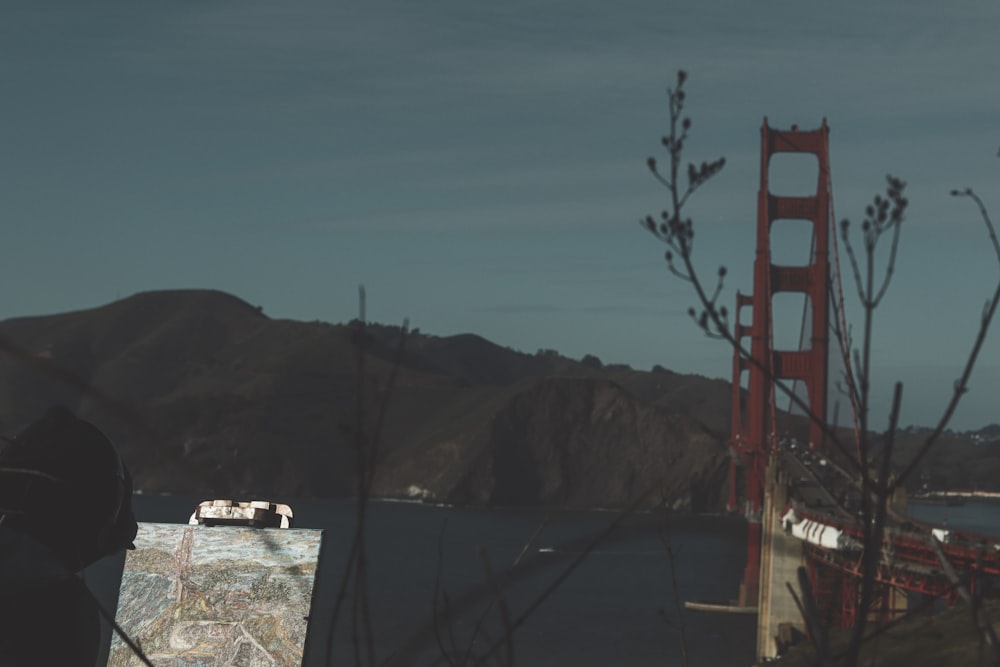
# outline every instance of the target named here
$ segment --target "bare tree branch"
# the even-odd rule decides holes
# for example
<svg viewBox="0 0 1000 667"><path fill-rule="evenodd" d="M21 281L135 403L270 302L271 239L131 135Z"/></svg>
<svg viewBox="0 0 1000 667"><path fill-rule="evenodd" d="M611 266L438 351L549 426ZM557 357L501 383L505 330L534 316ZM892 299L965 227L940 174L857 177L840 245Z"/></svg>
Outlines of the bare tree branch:
<svg viewBox="0 0 1000 667"><path fill-rule="evenodd" d="M934 429L921 446L917 453L904 467L891 488L893 490L904 483L925 457L948 425L963 396L968 390L968 383L986 339L987 334L1000 302L1000 280L998 278L992 297L987 301L983 311L977 332L960 377L955 383L951 397ZM1000 266L1000 247L994 225L983 202L969 187L964 190L953 190L950 195L971 197L977 206L992 243L997 260Z"/></svg>
<svg viewBox="0 0 1000 667"><path fill-rule="evenodd" d="M862 576L847 664L856 665L865 636L869 610L876 594L876 576L881 556L890 497L927 454L948 423L968 385L968 381L1000 301L1000 281L982 313L977 334L960 379L956 381L953 394L937 426L899 476L892 479L893 452L902 396L902 384L896 383L881 457L877 464L871 460L869 409L871 402L874 314L886 295L895 273L902 227L908 202L904 196L905 182L888 175L885 195L877 195L864 212L859 251L852 242L849 220L842 220L840 228L863 317L860 346L852 350L842 306L836 299L834 325L846 364L845 390L856 413L857 452L849 453L830 423L818 417L766 364L767 360L754 359L730 330L726 311L718 305L726 270L720 269L717 286L710 292L705 289L693 262L694 224L681 213L688 197L721 169L725 161L702 165L701 171L689 164L687 189L682 191L678 183L678 166L691 120L684 118L680 135L677 129L684 105L683 85L686 75L680 71L675 89L668 89L671 133L661 141L669 153L670 176L660 176L655 159L647 160L648 167L670 194L670 208L661 213L659 224L649 215L641 222L646 229L668 246L665 257L670 272L691 284L700 307L688 310L691 317L706 335L727 340L742 359L767 375L774 388L783 394L829 437L829 442L854 469L861 492L861 525L864 547L860 565ZM803 614L811 632L824 639L818 647L821 661L828 660L822 623L817 623L807 576L800 570L799 583L804 595ZM985 205L971 189L953 191L952 195L972 197L979 210L1000 263L1000 243ZM881 240L888 239L888 248L880 251Z"/></svg>
<svg viewBox="0 0 1000 667"><path fill-rule="evenodd" d="M990 664L995 667L1000 665L1000 644L988 615L982 606L979 597L972 594L967 586L962 580L942 548L940 541L935 536L931 534L930 543L941 565L943 571L953 588L970 607L974 622L984 641L990 649L993 657Z"/></svg>

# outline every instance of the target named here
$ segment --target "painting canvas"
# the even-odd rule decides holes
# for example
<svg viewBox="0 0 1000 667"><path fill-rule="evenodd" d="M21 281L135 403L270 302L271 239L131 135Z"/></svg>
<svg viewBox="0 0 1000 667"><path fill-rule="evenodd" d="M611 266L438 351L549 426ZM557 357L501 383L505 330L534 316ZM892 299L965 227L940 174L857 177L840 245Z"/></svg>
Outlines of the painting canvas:
<svg viewBox="0 0 1000 667"><path fill-rule="evenodd" d="M141 523L134 549L127 554L115 620L140 646L157 667L286 666L301 665L322 535L322 530L257 528ZM116 635L112 643L108 665L119 667L143 664Z"/></svg>

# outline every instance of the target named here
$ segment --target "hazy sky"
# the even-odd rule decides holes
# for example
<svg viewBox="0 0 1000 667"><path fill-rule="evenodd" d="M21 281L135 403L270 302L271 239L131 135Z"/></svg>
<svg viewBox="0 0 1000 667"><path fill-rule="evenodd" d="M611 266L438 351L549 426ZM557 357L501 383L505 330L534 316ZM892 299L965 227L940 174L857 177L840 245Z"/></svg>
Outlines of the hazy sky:
<svg viewBox="0 0 1000 667"><path fill-rule="evenodd" d="M974 186L1000 218L1000 82L997 40L1000 6L995 0L852 2L843 3L643 0L554 2L267 0L197 1L3 0L0 27L0 317L15 317L90 308L148 289L217 287L262 307L270 317L340 322L357 315L357 284L367 286L369 318L441 335L472 332L525 352L552 347L565 354L728 378L732 358L723 344L704 339L685 315L694 295L663 268L663 249L636 221L663 208L666 196L644 168L666 128L666 88L680 67L689 71L689 112L695 122L687 156L695 162L727 156L724 172L692 200L698 262L708 276L722 263L730 269L725 304L733 304L735 290L751 291L761 119L779 127L829 125L836 216L857 219L889 171L907 180L911 205L892 291L877 316L878 391L897 378L907 381L903 423L932 423L952 384L1000 270L972 203L947 196L952 187ZM957 427L1000 422L1000 334L991 333Z"/></svg>

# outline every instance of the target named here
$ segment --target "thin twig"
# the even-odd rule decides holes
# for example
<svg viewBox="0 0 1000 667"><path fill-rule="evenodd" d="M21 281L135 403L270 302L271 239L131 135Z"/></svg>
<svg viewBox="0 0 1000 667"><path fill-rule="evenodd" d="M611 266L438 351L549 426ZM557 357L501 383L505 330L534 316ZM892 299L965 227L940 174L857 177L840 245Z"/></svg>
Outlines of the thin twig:
<svg viewBox="0 0 1000 667"><path fill-rule="evenodd" d="M673 549L668 526L667 530L662 530L658 531L659 536L666 550L668 558L668 564L671 581L672 591L675 610L678 620L678 630L680 635L682 660L685 667L689 666L689 658L686 631L686 624L683 612L683 605L680 598L679 587L676 573L675 560Z"/></svg>
<svg viewBox="0 0 1000 667"><path fill-rule="evenodd" d="M548 523L550 517L547 513L536 527L535 530L528 540L526 541L518 555L512 563L509 569L510 572L519 565L523 558L531 547L536 541L539 536Z"/></svg>
<svg viewBox="0 0 1000 667"><path fill-rule="evenodd" d="M903 384L898 381L894 387L893 399L882 459L876 482L874 517L869 518L866 512L863 516L863 538L864 550L862 556L862 586L857 605L856 618L847 655L849 665L855 665L858 661L867 626L868 612L875 595L877 569L881 556L888 502L891 494L889 492L892 456L902 398ZM865 500L862 505L867 507L871 504Z"/></svg>
<svg viewBox="0 0 1000 667"><path fill-rule="evenodd" d="M829 663L828 646L828 640L825 623L821 622L810 580L805 567L798 567L797 572L797 577L802 596L802 601L795 600L803 614L803 619L809 629L810 635L817 652L819 665L825 665Z"/></svg>
<svg viewBox="0 0 1000 667"><path fill-rule="evenodd" d="M586 546L569 564L525 609L510 625L510 632L516 632L527 620L579 567L596 547L605 542L610 535L615 532L622 522L636 511L658 487L657 483L638 495L629 506L619 513L606 529L593 538ZM506 636L491 645L487 652L475 662L474 666L481 665L501 647L506 643Z"/></svg>
<svg viewBox="0 0 1000 667"><path fill-rule="evenodd" d="M917 453L898 476L892 490L904 483L926 456L934 444L947 427L961 399L968 390L968 382L983 346L990 326L1000 303L1000 280L998 280L992 296L985 306L978 331L960 377L955 383L951 398L938 422ZM952 196L967 196L973 199L979 209L981 217L992 243L997 260L1000 265L1000 242L998 242L995 227L984 204L975 192L968 188L962 191L952 190Z"/></svg>
<svg viewBox="0 0 1000 667"><path fill-rule="evenodd" d="M368 579L368 565L366 539L367 513L372 491L380 444L390 399L402 361L407 330L406 322L401 329L401 334L387 383L376 405L376 416L371 439L367 436L366 357L369 340L366 317L366 293L363 284L359 289L359 316L354 333L356 359L356 400L353 439L356 461L357 495L356 524L347 562L339 586L333 613L327 632L325 652L325 664L332 664L337 624L349 590L352 594L351 606L352 612L351 636L354 665L361 667L363 655L369 667L376 666L374 627L371 612Z"/></svg>
<svg viewBox="0 0 1000 667"><path fill-rule="evenodd" d="M871 603L875 594L875 579L880 557L890 496L919 464L944 430L964 393L1000 300L1000 280L992 297L984 307L978 332L960 378L955 384L953 395L935 429L895 481L891 477L891 463L903 387L897 383L883 451L877 475L873 477L868 424L872 382L872 340L875 310L885 296L894 276L903 219L908 202L903 196L904 183L890 175L885 197L877 196L867 210L862 229L863 261L850 242L848 221L842 221L841 230L859 299L864 310L861 346L854 353L854 364L850 363L849 342L842 344L847 370L847 391L858 417L856 460L843 446L830 423L818 416L765 365L768 360L755 359L728 328L725 310L717 305L723 273L720 269L720 282L710 295L705 289L692 260L694 231L691 221L682 217L681 209L693 187L681 196L677 178L677 168L690 120L684 119L684 133L678 137L677 124L683 109L684 96L681 89L686 75L680 72L676 89L669 90L670 134L662 140L670 158L670 177L661 177L652 158L648 160L649 169L669 191L671 208L661 215L662 222L658 224L648 215L642 222L643 226L669 247L665 256L670 272L691 284L702 310L690 309L689 314L707 335L729 341L738 356L766 374L772 386L788 396L829 439L831 444L856 469L861 490L861 508L864 549L862 557L862 586L856 609L856 622L849 651L849 664L856 665ZM951 192L956 196L969 196L974 200L986 225L995 253L1000 262L1000 244L985 206L971 189ZM880 239L888 235L890 242L886 263L879 277L876 268L876 250ZM846 323L835 322L841 327L839 340L847 341ZM800 582L804 591L808 590L808 581L800 570ZM824 645L820 659L826 659Z"/></svg>
<svg viewBox="0 0 1000 667"><path fill-rule="evenodd" d="M480 546L478 552L487 581L493 590L493 600L497 606L502 624L505 652L503 663L509 667L513 667L514 661L513 629L511 623L510 613L503 594L503 587L494 575L487 552Z"/></svg>
<svg viewBox="0 0 1000 667"><path fill-rule="evenodd" d="M348 589L352 580L352 575L357 554L358 548L358 543L355 538L351 544L347 561L341 579L335 601L334 609L328 629L326 638L325 655L324 664L329 667L332 663L335 634L340 611L346 598Z"/></svg>
<svg viewBox="0 0 1000 667"><path fill-rule="evenodd" d="M74 576L73 578L93 602L98 610L99 614L110 624L114 631L139 660L148 667L155 667L146 655L139 644L130 637L122 627L118 624L113 615L109 613L81 579Z"/></svg>
<svg viewBox="0 0 1000 667"><path fill-rule="evenodd" d="M441 592L441 584L444 559L443 542L447 527L447 518L445 518L439 536L437 548L438 551L432 602L432 616L434 637L441 655L444 660L452 667L458 667L445 646L441 631L439 619L440 615L438 604Z"/></svg>
<svg viewBox="0 0 1000 667"><path fill-rule="evenodd" d="M940 542L935 535L931 535L930 543L942 567L943 572L953 588L970 607L973 616L973 620L982 638L991 650L993 657L991 664L995 667L1000 664L1000 644L987 613L976 597L971 594L968 588L963 582L942 548Z"/></svg>
<svg viewBox="0 0 1000 667"><path fill-rule="evenodd" d="M469 638L468 645L464 655L467 662L473 652L473 648L480 634L486 635L485 630L485 623L488 616L499 599L495 595L495 587L491 591L492 595L486 606L481 612L478 617ZM523 545L521 550L508 569L500 586L501 590L507 586L514 571L538 537L548 521L549 517L547 514L538 525L528 541ZM505 626L505 630L510 629Z"/></svg>

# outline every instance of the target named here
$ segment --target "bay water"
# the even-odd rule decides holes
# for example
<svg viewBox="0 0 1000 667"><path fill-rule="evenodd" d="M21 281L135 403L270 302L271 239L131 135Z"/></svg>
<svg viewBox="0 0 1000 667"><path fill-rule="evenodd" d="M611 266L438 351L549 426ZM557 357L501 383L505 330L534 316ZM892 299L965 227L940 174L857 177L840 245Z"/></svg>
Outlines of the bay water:
<svg viewBox="0 0 1000 667"><path fill-rule="evenodd" d="M941 527L967 531L993 537L1000 537L1000 502L984 500L982 501L968 501L961 505L954 505L910 503L907 509L908 513L919 519L935 524Z"/></svg>
<svg viewBox="0 0 1000 667"><path fill-rule="evenodd" d="M589 548L617 517L616 512L526 509L450 508L408 503L374 502L369 506L366 533L369 597L377 665L446 665L445 652L480 654L544 596L515 631L512 644L513 664L524 667L683 665L680 625L684 625L690 665L749 665L753 659L756 616L677 612L665 540L672 545L680 604L685 600L720 601L735 597L745 556L745 525L733 517L677 515L643 512L627 517L615 531ZM310 667L324 665L328 633L356 524L356 504L351 501L309 500L292 503L297 527L324 529L324 540L304 664ZM936 524L1000 537L1000 503L969 502L961 506L911 504L910 514ZM135 496L135 510L140 521L185 523L199 500L187 498ZM114 609L123 559L112 557L87 570L86 579L108 608ZM333 640L332 665L353 665L356 649L365 642L352 636L353 614L349 598L340 614ZM566 571L584 551L587 557L566 577ZM545 592L562 576L566 579L549 595ZM503 581L499 598L493 582ZM439 621L433 622L436 596ZM495 657L489 664L506 664Z"/></svg>
<svg viewBox="0 0 1000 667"><path fill-rule="evenodd" d="M576 569L566 577L566 570L617 517L615 511L519 510L438 507L412 503L376 502L369 504L366 532L369 601L374 637L375 665L448 665L443 652L481 654L525 613L511 641L512 663L521 667L683 665L680 625L684 626L690 665L749 665L754 657L755 616L677 612L665 540L672 544L679 600L723 601L736 596L745 554L745 529L742 521L729 517L639 513L626 518L616 530L592 548ZM356 525L356 504L352 501L308 501L293 502L296 527L324 529L324 540L304 664L310 667L324 665L328 631ZM140 521L185 523L199 501L187 498L135 496L135 511ZM365 640L353 638L353 609L349 599L339 615L333 642L332 665L354 665L354 653ZM114 609L122 562L110 558L87 571L87 581L109 608ZM550 595L545 592L562 576L566 578ZM434 623L435 596L438 601L438 622ZM497 657L484 664L507 664ZM498 582L503 582L501 596L495 595Z"/></svg>

